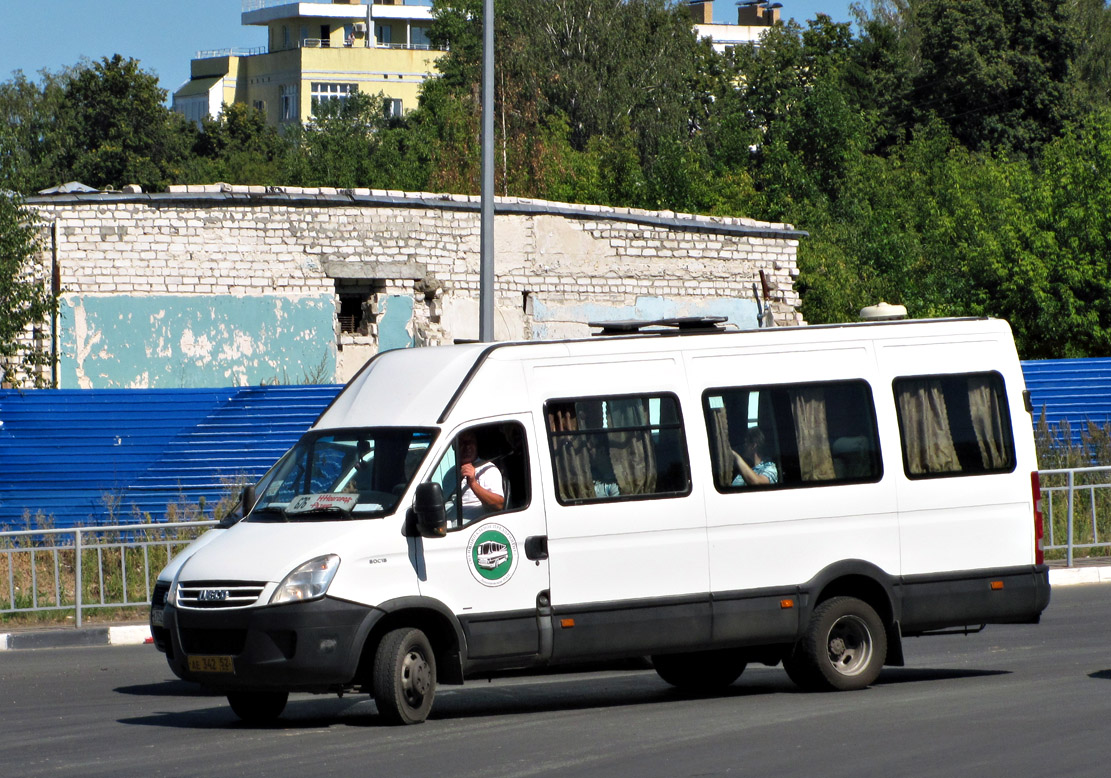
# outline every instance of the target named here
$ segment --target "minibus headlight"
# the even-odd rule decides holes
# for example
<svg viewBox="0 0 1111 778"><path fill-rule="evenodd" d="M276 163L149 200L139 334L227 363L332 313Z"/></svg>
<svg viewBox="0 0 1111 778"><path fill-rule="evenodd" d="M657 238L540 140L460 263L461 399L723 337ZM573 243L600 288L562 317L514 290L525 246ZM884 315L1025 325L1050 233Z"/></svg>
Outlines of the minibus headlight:
<svg viewBox="0 0 1111 778"><path fill-rule="evenodd" d="M326 593L338 569L340 559L338 555L332 554L310 560L296 568L284 578L270 600L270 604L276 604L305 601L321 597Z"/></svg>

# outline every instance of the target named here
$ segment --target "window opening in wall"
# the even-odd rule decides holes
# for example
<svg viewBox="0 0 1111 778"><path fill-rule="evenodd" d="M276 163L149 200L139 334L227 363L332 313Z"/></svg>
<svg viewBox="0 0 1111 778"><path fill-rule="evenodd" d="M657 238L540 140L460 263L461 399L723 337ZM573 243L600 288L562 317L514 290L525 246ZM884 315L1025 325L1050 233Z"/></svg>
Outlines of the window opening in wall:
<svg viewBox="0 0 1111 778"><path fill-rule="evenodd" d="M375 311L377 295L384 291L380 284L336 279L336 293L339 301L337 315L340 333L360 334L365 335L371 334L371 329L375 322Z"/></svg>

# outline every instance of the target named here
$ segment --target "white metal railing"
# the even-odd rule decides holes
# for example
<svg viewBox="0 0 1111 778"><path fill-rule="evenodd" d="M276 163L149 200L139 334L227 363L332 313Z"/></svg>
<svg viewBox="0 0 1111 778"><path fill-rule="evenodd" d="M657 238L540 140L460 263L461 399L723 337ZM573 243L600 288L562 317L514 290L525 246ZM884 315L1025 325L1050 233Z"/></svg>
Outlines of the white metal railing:
<svg viewBox="0 0 1111 778"><path fill-rule="evenodd" d="M61 529L43 529L0 532L0 615L73 611L75 627L82 627L85 612L94 609L112 609L149 605L156 576L168 561L206 528L215 525L216 521L190 521Z"/></svg>
<svg viewBox="0 0 1111 778"><path fill-rule="evenodd" d="M260 54L267 53L267 49L264 45L259 47L243 48L229 48L210 50L203 50L197 51L194 59L203 59L230 56L252 56Z"/></svg>
<svg viewBox="0 0 1111 778"><path fill-rule="evenodd" d="M1111 466L1040 470L1040 476L1045 535L1043 548L1047 551L1064 551L1067 566L1073 567L1077 551L1094 552L1105 554L1111 551Z"/></svg>
<svg viewBox="0 0 1111 778"><path fill-rule="evenodd" d="M82 626L84 615L88 610L144 606L149 604L156 576L165 564L203 530L218 523L210 520L60 529L46 529L0 532L0 615L73 611L76 627ZM1111 467L1039 470L1045 531L1044 548L1047 552L1064 551L1067 566L1073 566L1078 552L1111 552Z"/></svg>

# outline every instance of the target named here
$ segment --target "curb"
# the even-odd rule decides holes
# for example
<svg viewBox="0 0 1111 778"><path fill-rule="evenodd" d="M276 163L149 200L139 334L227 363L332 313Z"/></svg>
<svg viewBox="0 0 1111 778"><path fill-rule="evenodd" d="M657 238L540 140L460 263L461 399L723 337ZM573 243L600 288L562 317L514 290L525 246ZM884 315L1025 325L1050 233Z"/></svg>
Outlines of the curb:
<svg viewBox="0 0 1111 778"><path fill-rule="evenodd" d="M120 626L73 629L32 630L9 633L0 633L0 651L9 650L118 645L136 645L152 642L150 628L146 625L126 625Z"/></svg>
<svg viewBox="0 0 1111 778"><path fill-rule="evenodd" d="M117 645L135 645L153 642L149 626L144 624L76 629L31 630L11 633L0 633L0 651L8 650ZM1049 577L1051 587L1092 584L1111 583L1111 566L1089 566L1091 567L1050 568Z"/></svg>

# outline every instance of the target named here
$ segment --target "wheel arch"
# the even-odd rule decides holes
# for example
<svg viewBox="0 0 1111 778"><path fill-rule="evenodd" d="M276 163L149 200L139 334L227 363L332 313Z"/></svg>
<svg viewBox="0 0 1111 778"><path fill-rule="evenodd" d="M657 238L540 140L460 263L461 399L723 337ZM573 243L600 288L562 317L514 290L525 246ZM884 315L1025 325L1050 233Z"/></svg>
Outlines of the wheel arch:
<svg viewBox="0 0 1111 778"><path fill-rule="evenodd" d="M375 653L384 636L395 628L409 627L420 629L427 637L432 646L436 662L438 683L463 684L462 670L466 654L465 637L457 618L445 604L433 598L415 596L399 598L380 604L376 608L383 613L374 623L365 638L356 676L364 686L369 685L373 672Z"/></svg>
<svg viewBox="0 0 1111 778"><path fill-rule="evenodd" d="M874 564L863 560L844 560L825 568L807 584L803 588L809 595L799 622L804 624L818 605L834 597L847 596L859 599L869 604L886 624L897 622L900 616L900 611L895 584L891 576Z"/></svg>
<svg viewBox="0 0 1111 778"><path fill-rule="evenodd" d="M867 603L874 609L884 625L888 647L885 665L902 666L904 661L899 623L901 616L901 604L896 583L893 577L874 564L863 560L845 560L827 567L801 588L808 594L799 619L800 638L815 608L831 598L841 596L853 597Z"/></svg>

